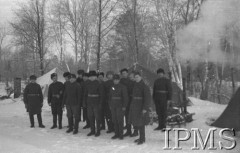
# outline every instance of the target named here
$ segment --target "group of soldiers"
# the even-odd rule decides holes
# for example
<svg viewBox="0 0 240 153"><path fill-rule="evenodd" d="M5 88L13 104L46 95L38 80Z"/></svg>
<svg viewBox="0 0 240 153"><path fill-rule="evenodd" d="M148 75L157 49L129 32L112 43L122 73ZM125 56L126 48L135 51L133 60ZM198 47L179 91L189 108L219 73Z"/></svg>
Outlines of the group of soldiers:
<svg viewBox="0 0 240 153"><path fill-rule="evenodd" d="M115 133L112 139L122 139L127 136L134 137L139 135L139 138L134 141L138 144L143 144L145 141L145 125L147 125L149 121L149 107L151 100L150 88L144 83L140 72L134 72L128 73L128 69L122 69L120 75L108 70L106 74L106 81L104 72L99 73L92 71L85 73L84 70L78 70L77 75L66 72L63 75L66 80L64 84L58 81L58 77L56 73L51 74L52 83L50 85L48 91L48 103L51 107L53 118L53 125L51 129L57 128L62 129L62 123L63 109L66 108L68 121L68 130L65 132L76 134L78 133L79 125L80 121L87 122L83 129L91 128L87 136L100 136L100 131L106 129L105 124L107 124L107 133ZM160 69L156 70L159 77L154 84L152 97L154 101L159 121L159 126L154 130L164 130L166 127L167 107L171 100L172 89L170 80L165 77L164 69ZM24 91L24 102L30 118L31 127L34 128L34 115L37 114L38 121L41 128L45 127L42 123L41 110L43 103L43 97L40 85L36 83L36 76L30 76L30 84L27 85ZM124 133L124 128L127 131Z"/></svg>

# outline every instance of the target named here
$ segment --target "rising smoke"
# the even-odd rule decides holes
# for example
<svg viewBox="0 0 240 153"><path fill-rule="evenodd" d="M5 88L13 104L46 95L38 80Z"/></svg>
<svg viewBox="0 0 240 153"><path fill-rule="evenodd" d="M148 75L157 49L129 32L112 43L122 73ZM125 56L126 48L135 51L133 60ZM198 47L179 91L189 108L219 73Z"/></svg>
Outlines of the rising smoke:
<svg viewBox="0 0 240 153"><path fill-rule="evenodd" d="M177 33L177 46L179 50L179 54L182 60L184 61L188 60L201 62L206 59L213 62L219 62L226 61L228 56L221 47L221 39L224 38L231 40L230 43L236 42L234 43L240 46L240 39L236 40L240 33L236 33L236 31L230 30L234 27L240 27L240 0L206 0L201 7L201 11L200 14L199 19L191 23L183 29L179 30Z"/></svg>

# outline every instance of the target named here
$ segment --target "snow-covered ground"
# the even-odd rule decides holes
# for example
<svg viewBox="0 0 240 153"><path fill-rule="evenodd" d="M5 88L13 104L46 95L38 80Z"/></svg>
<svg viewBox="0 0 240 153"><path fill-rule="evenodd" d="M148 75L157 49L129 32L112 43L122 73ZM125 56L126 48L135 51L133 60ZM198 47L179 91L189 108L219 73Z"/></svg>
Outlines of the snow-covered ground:
<svg viewBox="0 0 240 153"><path fill-rule="evenodd" d="M227 144L227 140L220 139L218 135L219 129L216 133L215 138L215 144L218 149L213 151L205 150L192 151L190 147L193 147L193 137L189 141L181 142L179 143L183 150L163 150L165 139L164 133L152 130L158 125L148 126L146 128L146 143L139 146L132 142L137 138L132 138L128 137L123 140L111 140L112 134L106 134L106 131L102 131L100 137L88 137L86 136L90 129L83 130L82 127L86 124L81 122L80 125L80 133L76 135L68 134L64 133L67 129L65 126L62 130L57 129L51 130L52 122L52 118L49 106L45 102L43 110L43 122L47 128L41 129L37 126L33 129L28 126L30 125L28 115L25 110L23 102L18 98L15 103L10 99L7 100L0 101L0 153L92 153L113 153L126 153L131 152L142 153L177 152L181 153L188 152L217 152L215 153L223 152L240 153L240 140L239 136L235 138L237 142L237 145L235 149L230 151L223 150L219 150L218 141L222 141ZM189 129L194 128L199 128L203 130L203 137L205 140L206 134L211 127L206 124L207 118L215 118L220 115L226 106L220 105L205 101L202 101L195 98L190 98L193 102L193 106L187 108L189 112L195 112L194 121L185 126ZM174 147L174 134L173 131L170 135L170 146ZM67 123L66 115L64 115L63 123L66 127ZM36 116L35 118L35 124L38 126ZM184 138L184 135L180 136Z"/></svg>

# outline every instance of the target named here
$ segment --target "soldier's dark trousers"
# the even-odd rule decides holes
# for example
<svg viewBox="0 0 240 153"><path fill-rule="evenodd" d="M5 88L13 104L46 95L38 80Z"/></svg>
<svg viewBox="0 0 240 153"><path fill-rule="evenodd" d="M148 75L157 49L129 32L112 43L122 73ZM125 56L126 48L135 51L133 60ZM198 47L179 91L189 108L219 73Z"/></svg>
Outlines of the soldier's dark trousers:
<svg viewBox="0 0 240 153"><path fill-rule="evenodd" d="M69 125L69 129L73 129L78 131L79 123L79 106L66 106L67 110L68 121Z"/></svg>
<svg viewBox="0 0 240 153"><path fill-rule="evenodd" d="M139 126L138 128L140 135L139 139L142 141L145 141L145 126Z"/></svg>
<svg viewBox="0 0 240 153"><path fill-rule="evenodd" d="M159 128L166 128L166 124L167 112L167 102L162 102L161 100L161 103L155 103L156 109L156 110L158 117Z"/></svg>
<svg viewBox="0 0 240 153"><path fill-rule="evenodd" d="M100 116L101 114L101 128L104 128L105 130L105 121L106 117L105 119L106 115L105 116L106 112L105 114L106 110L105 106L103 106L101 112Z"/></svg>
<svg viewBox="0 0 240 153"><path fill-rule="evenodd" d="M82 109L83 108L79 107L79 121L81 121L82 115Z"/></svg>
<svg viewBox="0 0 240 153"><path fill-rule="evenodd" d="M112 117L114 126L115 134L118 136L123 136L123 127L124 117L124 113L122 109L123 108L112 108L111 113L112 113Z"/></svg>
<svg viewBox="0 0 240 153"><path fill-rule="evenodd" d="M54 105L52 104L51 106L53 118L53 125L57 126L57 121L58 119L58 123L59 127L62 127L62 115L63 113L61 105L57 106L59 105Z"/></svg>
<svg viewBox="0 0 240 153"><path fill-rule="evenodd" d="M34 126L34 115L29 113L29 115L31 126ZM37 114L37 117L39 125L40 127L42 124L42 119L41 114Z"/></svg>
<svg viewBox="0 0 240 153"><path fill-rule="evenodd" d="M105 107L104 115L105 113L104 117L105 116L108 127L109 132L110 131L113 131L114 129L114 123L113 123L111 111L109 106L108 103Z"/></svg>
<svg viewBox="0 0 240 153"><path fill-rule="evenodd" d="M130 125L128 120L129 114L129 109L130 105L128 106L127 107L127 108L125 112L125 121L127 129L127 133L130 133L131 135L131 123Z"/></svg>
<svg viewBox="0 0 240 153"><path fill-rule="evenodd" d="M100 131L101 119L100 115L100 111L99 106L94 106L88 105L87 111L89 120L90 122L91 132L95 132L94 133L96 132L95 129L95 122L96 120L97 128L97 132L101 132Z"/></svg>
<svg viewBox="0 0 240 153"><path fill-rule="evenodd" d="M87 109L88 108L83 108L83 121L86 121L86 125L89 126L90 126L90 122L88 118Z"/></svg>
<svg viewBox="0 0 240 153"><path fill-rule="evenodd" d="M62 113L58 113L60 114L53 114L53 125L57 126L57 121L58 119L58 123L59 127L62 127Z"/></svg>

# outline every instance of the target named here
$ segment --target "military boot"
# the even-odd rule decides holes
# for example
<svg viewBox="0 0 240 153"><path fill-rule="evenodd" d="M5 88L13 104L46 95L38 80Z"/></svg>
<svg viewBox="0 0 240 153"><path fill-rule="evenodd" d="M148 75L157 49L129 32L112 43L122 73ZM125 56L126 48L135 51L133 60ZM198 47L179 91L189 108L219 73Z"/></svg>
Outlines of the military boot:
<svg viewBox="0 0 240 153"><path fill-rule="evenodd" d="M57 128L57 115L53 115L53 127L52 125L51 129Z"/></svg>

